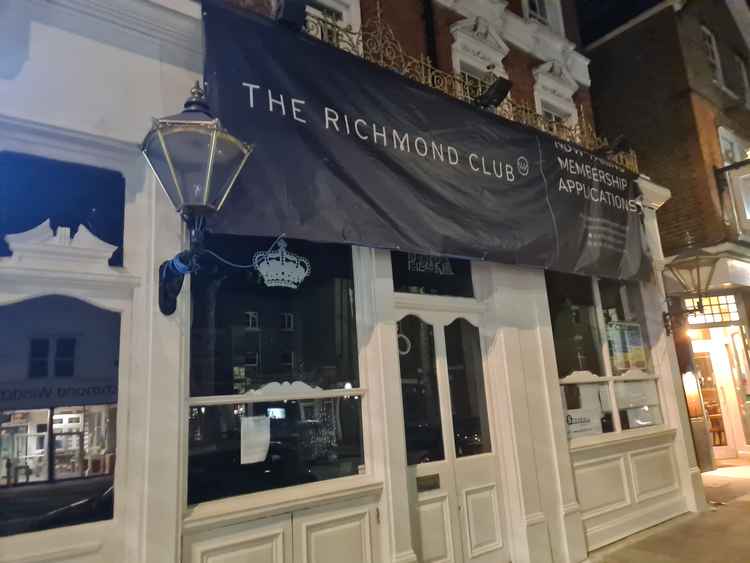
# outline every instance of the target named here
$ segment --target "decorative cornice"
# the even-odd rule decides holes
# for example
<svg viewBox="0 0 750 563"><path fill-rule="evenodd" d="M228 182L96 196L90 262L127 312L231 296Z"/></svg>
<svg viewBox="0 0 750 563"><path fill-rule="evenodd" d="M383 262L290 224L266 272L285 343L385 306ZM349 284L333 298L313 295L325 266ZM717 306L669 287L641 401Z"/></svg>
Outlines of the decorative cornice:
<svg viewBox="0 0 750 563"><path fill-rule="evenodd" d="M483 17L489 23L499 37L523 51L544 62L555 60L563 64L573 78L581 85L590 86L590 77L588 69L589 59L575 50L575 44L549 27L536 21L526 19L506 9L508 2L489 0L436 0L441 4L467 18Z"/></svg>
<svg viewBox="0 0 750 563"><path fill-rule="evenodd" d="M643 205L653 210L657 210L671 198L671 191L665 187L659 185L642 175L636 180L643 196Z"/></svg>
<svg viewBox="0 0 750 563"><path fill-rule="evenodd" d="M200 56L202 52L201 44L200 5L196 2L183 2L186 11L180 11L167 7L158 1L142 0L32 0L34 5L45 9L56 8L106 23L130 32L134 32L161 43L167 43Z"/></svg>
<svg viewBox="0 0 750 563"><path fill-rule="evenodd" d="M108 264L109 259L118 247L105 242L96 237L83 225L79 226L75 238L68 227L58 227L57 233L53 233L49 220L25 232L6 235L5 239L12 253L12 257L0 258L0 267L11 264L22 267L58 270L62 271L106 274L114 271Z"/></svg>
<svg viewBox="0 0 750 563"><path fill-rule="evenodd" d="M454 40L452 48L454 53L454 64L456 60L455 54L467 59L479 61L485 66L479 70L488 70L496 77L500 76L507 77L502 61L511 49L483 17L475 18L467 18L452 25L450 30ZM455 72L461 69L454 68Z"/></svg>
<svg viewBox="0 0 750 563"><path fill-rule="evenodd" d="M0 151L8 151L19 152L94 166L122 169L131 167L140 153L137 145L104 137L7 116L0 114Z"/></svg>

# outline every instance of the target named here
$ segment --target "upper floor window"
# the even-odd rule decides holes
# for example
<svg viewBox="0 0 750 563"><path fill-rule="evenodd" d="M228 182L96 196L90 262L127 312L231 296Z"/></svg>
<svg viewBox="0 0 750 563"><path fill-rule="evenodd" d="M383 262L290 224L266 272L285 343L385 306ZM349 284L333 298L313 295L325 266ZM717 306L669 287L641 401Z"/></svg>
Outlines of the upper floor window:
<svg viewBox="0 0 750 563"><path fill-rule="evenodd" d="M724 85L724 80L720 57L715 37L713 33L705 27L701 27L702 31L704 48L707 60L712 73L713 79L721 85Z"/></svg>
<svg viewBox="0 0 750 563"><path fill-rule="evenodd" d="M548 22L548 10L546 0L528 0L528 14L529 18L539 21L542 23L547 24Z"/></svg>

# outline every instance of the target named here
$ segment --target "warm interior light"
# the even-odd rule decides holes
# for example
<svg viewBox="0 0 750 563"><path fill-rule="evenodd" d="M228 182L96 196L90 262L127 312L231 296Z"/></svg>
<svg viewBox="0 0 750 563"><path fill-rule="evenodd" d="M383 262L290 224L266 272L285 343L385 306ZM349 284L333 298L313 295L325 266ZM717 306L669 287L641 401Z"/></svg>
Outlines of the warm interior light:
<svg viewBox="0 0 750 563"><path fill-rule="evenodd" d="M703 417L703 411L701 403L700 389L696 375L693 372L689 371L682 374L683 387L685 392L689 417L694 418Z"/></svg>
<svg viewBox="0 0 750 563"><path fill-rule="evenodd" d="M703 338L703 331L698 329L690 329L686 331L688 336L691 340L702 340Z"/></svg>

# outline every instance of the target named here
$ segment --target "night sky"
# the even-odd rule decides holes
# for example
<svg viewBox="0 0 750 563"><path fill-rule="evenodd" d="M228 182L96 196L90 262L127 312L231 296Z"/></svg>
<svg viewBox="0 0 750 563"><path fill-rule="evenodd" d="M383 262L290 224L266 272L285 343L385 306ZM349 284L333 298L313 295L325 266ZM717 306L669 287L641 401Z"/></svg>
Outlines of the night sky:
<svg viewBox="0 0 750 563"><path fill-rule="evenodd" d="M577 0L577 8L581 37L583 45L587 45L628 21L642 12L651 8L660 3L660 0Z"/></svg>

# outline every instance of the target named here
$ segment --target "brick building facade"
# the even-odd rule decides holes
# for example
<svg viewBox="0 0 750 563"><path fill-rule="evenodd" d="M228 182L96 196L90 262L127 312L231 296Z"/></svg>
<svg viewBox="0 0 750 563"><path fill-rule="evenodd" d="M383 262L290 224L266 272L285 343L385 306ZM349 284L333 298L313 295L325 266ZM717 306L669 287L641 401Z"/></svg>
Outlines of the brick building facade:
<svg viewBox="0 0 750 563"><path fill-rule="evenodd" d="M738 235L727 219L727 201L723 202L714 171L737 159L724 155L719 134L726 129L744 142L750 138L750 94L746 88L740 63L747 69L750 56L747 39L742 33L741 24L725 3L706 0L687 3L680 9L665 1L590 44L586 50L591 59L595 116L601 132L612 139L621 133L637 152L641 171L672 190L673 197L659 212L661 235L666 255L673 254L685 246L686 232L699 244L708 245L737 240ZM719 58L719 75L715 76L707 53L705 29L713 35ZM740 12L748 10L737 3Z"/></svg>

